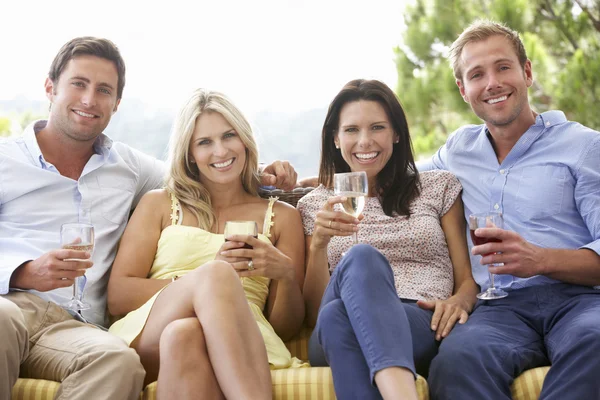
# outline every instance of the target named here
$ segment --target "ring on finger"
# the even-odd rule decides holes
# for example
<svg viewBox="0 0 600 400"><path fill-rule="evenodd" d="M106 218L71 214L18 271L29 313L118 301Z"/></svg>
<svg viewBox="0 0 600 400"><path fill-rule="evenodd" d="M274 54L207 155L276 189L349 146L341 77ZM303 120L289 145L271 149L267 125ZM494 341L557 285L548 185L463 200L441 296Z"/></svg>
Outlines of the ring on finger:
<svg viewBox="0 0 600 400"><path fill-rule="evenodd" d="M330 230L332 227L332 222L334 221L330 220L329 223L328 227L329 227Z"/></svg>
<svg viewBox="0 0 600 400"><path fill-rule="evenodd" d="M254 270L255 268L253 264L253 260L250 260L247 265L247 269L250 271Z"/></svg>

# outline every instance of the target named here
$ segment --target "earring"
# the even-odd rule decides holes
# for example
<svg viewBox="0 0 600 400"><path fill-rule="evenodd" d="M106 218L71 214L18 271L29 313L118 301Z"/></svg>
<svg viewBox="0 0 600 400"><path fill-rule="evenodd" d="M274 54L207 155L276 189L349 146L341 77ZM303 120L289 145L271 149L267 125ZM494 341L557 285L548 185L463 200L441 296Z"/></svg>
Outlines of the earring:
<svg viewBox="0 0 600 400"><path fill-rule="evenodd" d="M190 162L193 164L197 163L194 161L196 160L191 159Z"/></svg>
<svg viewBox="0 0 600 400"><path fill-rule="evenodd" d="M335 148L339 150L340 149L339 145L335 144Z"/></svg>

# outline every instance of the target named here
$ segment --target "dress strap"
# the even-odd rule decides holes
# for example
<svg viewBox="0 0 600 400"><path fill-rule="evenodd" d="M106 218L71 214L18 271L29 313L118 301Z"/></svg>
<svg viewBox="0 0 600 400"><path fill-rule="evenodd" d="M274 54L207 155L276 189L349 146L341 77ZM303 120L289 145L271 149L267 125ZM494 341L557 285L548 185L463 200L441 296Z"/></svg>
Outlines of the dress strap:
<svg viewBox="0 0 600 400"><path fill-rule="evenodd" d="M172 225L181 225L183 217L182 213L182 209L179 201L172 192L169 192L171 199L171 213L170 218L172 222Z"/></svg>
<svg viewBox="0 0 600 400"><path fill-rule="evenodd" d="M278 200L278 197L269 197L269 203L265 215L263 229L263 233L266 237L270 238L271 236L271 227L275 224L272 220L275 215L273 211L273 207L274 203Z"/></svg>

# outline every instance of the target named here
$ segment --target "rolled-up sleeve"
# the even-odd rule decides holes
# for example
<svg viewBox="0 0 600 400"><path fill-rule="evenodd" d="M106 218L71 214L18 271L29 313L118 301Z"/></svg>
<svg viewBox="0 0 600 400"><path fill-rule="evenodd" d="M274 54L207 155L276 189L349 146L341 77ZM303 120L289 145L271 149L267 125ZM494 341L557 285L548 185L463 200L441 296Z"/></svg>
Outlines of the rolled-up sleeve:
<svg viewBox="0 0 600 400"><path fill-rule="evenodd" d="M588 150L581 159L577 171L577 180L575 188L574 197L581 216L594 240L591 242L580 247L589 249L600 255L600 136L588 147Z"/></svg>
<svg viewBox="0 0 600 400"><path fill-rule="evenodd" d="M31 259L23 256L17 255L11 255L3 254L0 258L0 295L4 295L8 293L10 289L10 280L14 272L18 267L27 262L32 260Z"/></svg>

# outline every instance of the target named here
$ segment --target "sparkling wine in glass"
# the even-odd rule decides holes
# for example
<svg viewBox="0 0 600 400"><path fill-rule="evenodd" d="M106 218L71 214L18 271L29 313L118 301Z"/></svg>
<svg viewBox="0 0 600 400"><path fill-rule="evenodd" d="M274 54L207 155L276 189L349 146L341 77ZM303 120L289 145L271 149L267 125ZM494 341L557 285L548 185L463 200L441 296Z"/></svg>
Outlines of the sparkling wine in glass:
<svg viewBox="0 0 600 400"><path fill-rule="evenodd" d="M361 214L365 204L365 199L368 194L368 179L365 171L358 172L354 172L334 174L334 195L347 197L345 202L341 203L342 210L346 213L356 218ZM358 244L357 231L354 234L354 244Z"/></svg>
<svg viewBox="0 0 600 400"><path fill-rule="evenodd" d="M228 241L230 236L235 235L247 235L255 237L253 238L258 238L258 229L256 221L226 221L224 229L224 233L225 241ZM245 244L242 248L251 249L253 248L250 244Z"/></svg>
<svg viewBox="0 0 600 400"><path fill-rule="evenodd" d="M495 227L503 229L504 225L502 214L498 212L487 212L474 214L469 216L469 226L471 239L474 245L481 245L490 242L500 242L500 240L496 238L491 238L477 237L475 234L475 230L479 228L491 227ZM490 287L485 291L478 294L477 297L483 300L491 300L503 298L509 295L508 293L501 289L494 286L494 274L488 271L490 282Z"/></svg>
<svg viewBox="0 0 600 400"><path fill-rule="evenodd" d="M94 228L91 224L79 223L66 223L61 226L60 236L61 240L61 248L82 251L86 251L92 253L94 248ZM85 275L76 278L73 287L73 291L72 298L66 303L61 305L65 308L74 311L78 311L90 309L91 305L83 300L83 295L86 279ZM66 259L63 261L80 261L76 259Z"/></svg>

